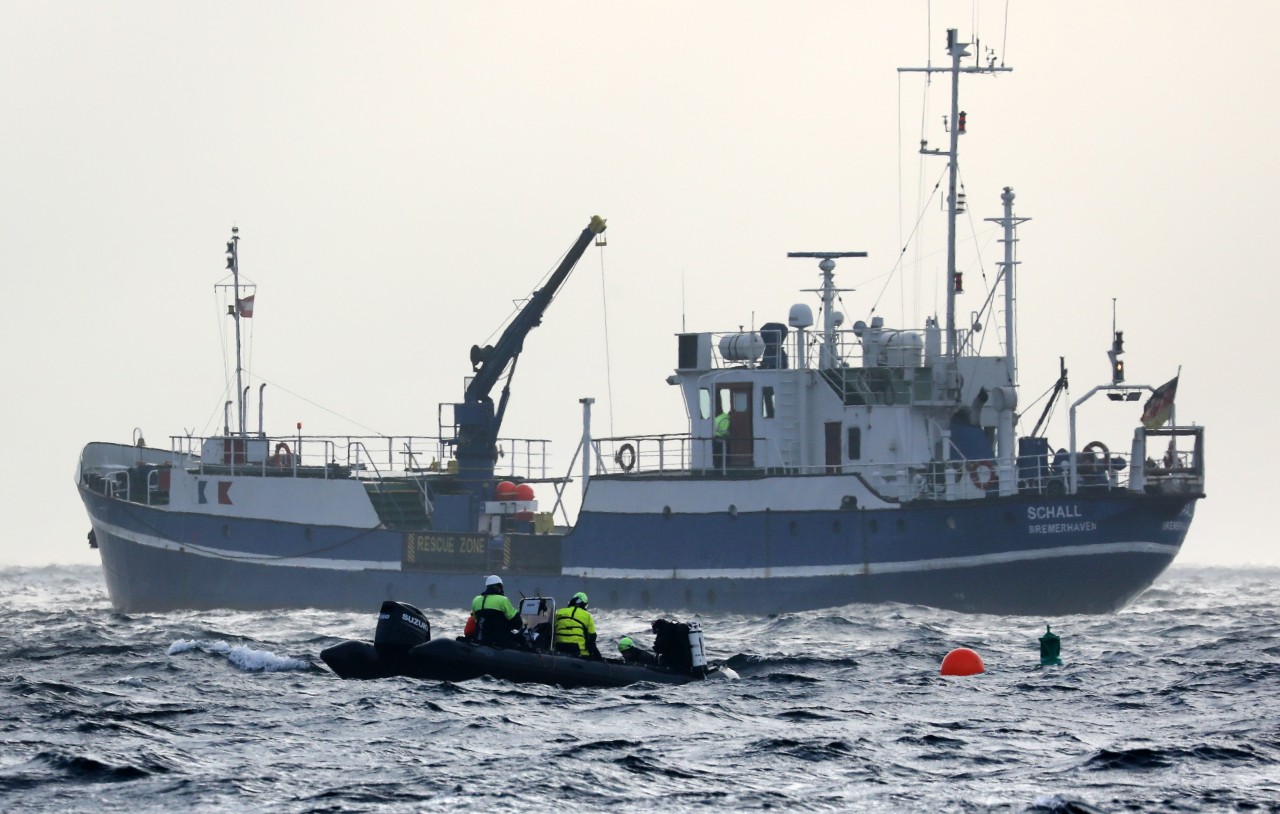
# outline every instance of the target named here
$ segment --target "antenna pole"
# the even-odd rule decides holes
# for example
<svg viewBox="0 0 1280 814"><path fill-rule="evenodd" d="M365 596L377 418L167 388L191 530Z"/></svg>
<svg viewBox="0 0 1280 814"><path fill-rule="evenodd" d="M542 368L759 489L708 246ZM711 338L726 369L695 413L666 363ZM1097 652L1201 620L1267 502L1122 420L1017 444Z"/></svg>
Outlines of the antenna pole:
<svg viewBox="0 0 1280 814"><path fill-rule="evenodd" d="M834 279L835 259L850 257L857 258L867 256L867 252L788 252L787 258L814 258L820 260L819 267L822 274L822 287L817 290L821 297L824 317L823 330L823 344L819 358L819 369L827 369L836 367L839 361L836 346L836 332L837 326L834 309L836 295L844 289L835 288Z"/></svg>
<svg viewBox="0 0 1280 814"><path fill-rule="evenodd" d="M1001 195L1003 207L1003 218L986 218L984 220L1002 225L1003 260L1001 264L1004 277L1005 345L1007 374L1011 385L1017 385L1015 304L1016 288L1015 269L1019 262L1015 259L1016 227L1031 218L1021 218L1013 216L1013 203L1016 197L1011 187L1005 187Z"/></svg>
<svg viewBox="0 0 1280 814"><path fill-rule="evenodd" d="M959 116L958 95L961 57L969 55L966 49L967 44L958 42L955 28L948 31L948 51L952 59L951 82L950 141L948 156L948 191L947 298L946 329L947 354L953 362L958 354L955 321L956 276L956 241L958 158L959 137L962 131Z"/></svg>
<svg viewBox="0 0 1280 814"><path fill-rule="evenodd" d="M238 272L238 227L233 227L231 240L227 242L228 265L233 277L233 302L231 310L235 323L236 355L237 415L238 423L237 433L241 436L245 435L246 408L243 383L240 300L240 290Z"/></svg>
<svg viewBox="0 0 1280 814"><path fill-rule="evenodd" d="M967 49L969 43L959 42L956 29L947 29L947 49L952 61L949 68L899 68L899 72L923 72L927 74L946 72L951 74L951 92L949 150L928 149L927 142L922 141L920 154L944 156L949 161L948 173L949 177L947 203L948 210L947 275L946 355L953 364L958 353L955 316L956 274L956 223L958 211L957 197L959 137L966 131L965 114L960 109L958 99L960 73L986 73L1009 72L1011 68L977 64L969 67L961 67L962 58L970 55Z"/></svg>

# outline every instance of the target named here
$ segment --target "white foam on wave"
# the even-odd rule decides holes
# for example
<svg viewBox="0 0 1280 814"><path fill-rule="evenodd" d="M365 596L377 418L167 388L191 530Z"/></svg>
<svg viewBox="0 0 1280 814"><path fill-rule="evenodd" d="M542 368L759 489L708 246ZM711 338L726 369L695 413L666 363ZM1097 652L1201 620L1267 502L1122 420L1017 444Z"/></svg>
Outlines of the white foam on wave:
<svg viewBox="0 0 1280 814"><path fill-rule="evenodd" d="M271 672L312 669L311 663L305 660L284 656L278 656L274 653L241 645L233 647L225 641L187 640L180 639L171 644L166 653L171 656L195 650L226 656L228 661L238 669L251 672Z"/></svg>
<svg viewBox="0 0 1280 814"><path fill-rule="evenodd" d="M243 646L239 646L231 649L228 658L231 663L242 670L268 672L296 670L306 670L311 668L311 664L305 660L284 656L278 656L269 651L262 651Z"/></svg>

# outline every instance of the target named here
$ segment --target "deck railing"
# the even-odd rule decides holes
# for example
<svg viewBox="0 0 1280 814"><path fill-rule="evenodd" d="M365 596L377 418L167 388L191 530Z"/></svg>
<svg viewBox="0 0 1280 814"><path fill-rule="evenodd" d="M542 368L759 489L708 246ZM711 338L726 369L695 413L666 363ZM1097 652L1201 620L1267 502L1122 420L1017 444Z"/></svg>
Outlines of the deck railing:
<svg viewBox="0 0 1280 814"><path fill-rule="evenodd" d="M946 501L978 498L1000 493L998 462L991 459L967 459L957 455L955 459L935 462L909 461L866 463L816 464L805 467L783 466L770 460L769 445L764 439L751 439L754 454L740 455L730 446L722 468L693 469L694 451L699 450L698 460L712 461L711 438L682 434L668 434L592 439L596 476L635 477L679 474L734 477L758 474L814 475L823 474L857 475L884 498L903 501L928 500ZM1130 489L1131 455L1120 451L1106 454L1078 453L1081 492ZM1012 467L1018 492L1057 497L1066 495L1069 457L1065 454L1046 456L1038 467ZM1155 478L1177 477L1191 466L1190 452L1185 452L1173 468L1146 468L1146 483ZM735 440L742 446L748 439Z"/></svg>
<svg viewBox="0 0 1280 814"><path fill-rule="evenodd" d="M208 438L177 436L170 438L174 453L192 459L201 472L212 471L270 476L347 477L353 474L359 478L417 476L456 472L455 444L450 440L423 436L294 436L256 437L217 436ZM502 438L497 441L498 454L495 464L495 476L504 478L547 479L549 471L549 441L545 439Z"/></svg>

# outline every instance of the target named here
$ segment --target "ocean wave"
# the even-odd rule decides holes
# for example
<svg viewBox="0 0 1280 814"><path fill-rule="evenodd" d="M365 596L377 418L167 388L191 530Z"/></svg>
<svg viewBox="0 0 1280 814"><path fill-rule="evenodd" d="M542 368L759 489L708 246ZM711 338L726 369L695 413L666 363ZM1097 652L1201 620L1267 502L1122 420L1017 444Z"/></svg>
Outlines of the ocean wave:
<svg viewBox="0 0 1280 814"><path fill-rule="evenodd" d="M157 774L167 774L175 768L164 760L148 752L140 752L129 757L114 755L79 753L69 750L57 749L40 751L29 762L4 769L0 774L0 790L7 785L19 787L48 782L66 782L107 783L131 781Z"/></svg>
<svg viewBox="0 0 1280 814"><path fill-rule="evenodd" d="M15 603L0 594L0 768L2 808L34 814L249 810L383 814L431 810L686 812L698 810L1035 812L1039 814L1094 814L1105 811L1275 810L1280 753L1280 663L1274 630L1280 627L1280 602L1249 573L1239 579L1248 588L1233 596L1231 573L1196 581L1177 574L1164 581L1164 595L1116 615L1048 620L1062 637L1064 667L1039 669L1037 640L1046 620L967 615L910 606L869 606L779 617L705 617L703 626L742 681L572 691L486 679L453 684L408 678L343 682L315 664L315 653L345 636L371 634L374 615L283 611L119 615L98 601L63 603L51 588L42 607L31 589ZM980 678L940 678L944 653L961 644L977 645L988 669ZM46 572L45 583L90 597L101 583L79 589ZM624 626L600 615L601 634Z"/></svg>
<svg viewBox="0 0 1280 814"><path fill-rule="evenodd" d="M242 645L232 645L222 640L177 640L171 644L166 655L173 656L196 650L200 652L225 656L228 662L239 669L248 672L275 672L319 669L312 661L286 656L277 656L274 652L256 649Z"/></svg>

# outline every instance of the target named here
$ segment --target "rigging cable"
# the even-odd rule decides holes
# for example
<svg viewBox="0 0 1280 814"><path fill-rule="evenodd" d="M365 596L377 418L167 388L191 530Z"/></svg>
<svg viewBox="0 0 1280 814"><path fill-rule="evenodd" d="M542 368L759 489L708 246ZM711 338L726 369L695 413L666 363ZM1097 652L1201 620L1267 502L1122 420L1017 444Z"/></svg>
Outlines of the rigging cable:
<svg viewBox="0 0 1280 814"><path fill-rule="evenodd" d="M603 247L600 247L599 255L600 261L602 308L602 316L604 339L606 378L606 384L609 410L610 436L615 435L613 407L611 363L608 326L606 279Z"/></svg>
<svg viewBox="0 0 1280 814"><path fill-rule="evenodd" d="M1001 67L1005 67L1005 54L1007 47L1008 18L1009 4L1009 0L1006 0L1005 5L1004 23L1003 27L1001 51Z"/></svg>
<svg viewBox="0 0 1280 814"><path fill-rule="evenodd" d="M919 322L919 313L924 310L922 303L921 245L918 241L915 245L915 261L913 265L913 301L915 305L915 313L912 322ZM932 84L932 71L925 73L925 81L921 101L919 136L921 151L925 146L927 122L930 106L930 91ZM924 199L924 172L927 157L921 152L917 153L917 211L922 213L928 204ZM929 10L928 42L926 48L926 66L932 69L932 47L931 4ZM938 312L938 288L935 278L933 312ZM937 186L928 200L937 192ZM906 243L902 243L905 252Z"/></svg>
<svg viewBox="0 0 1280 814"><path fill-rule="evenodd" d="M546 269L544 273L528 296L512 301L513 305L511 312L506 316L484 340L484 344L489 344L494 337L504 331L511 321L515 319L536 292L544 286L547 280L563 260L567 251ZM568 281L568 276L572 274L572 268L564 281ZM563 282L559 290L563 290L564 284ZM560 294L558 289L555 296Z"/></svg>
<svg viewBox="0 0 1280 814"><path fill-rule="evenodd" d="M225 318L226 312L225 302L219 295L220 284L216 284L213 291L214 299L214 315L218 322L218 327L221 349L221 359L224 370L224 388L217 403L201 430L201 435L209 435L209 426L218 422L218 412L224 409L226 398L231 388L231 377L228 365L229 341Z"/></svg>
<svg viewBox="0 0 1280 814"><path fill-rule="evenodd" d="M1057 381L1051 385L1034 400L1017 412L1017 422L1020 426L1022 417L1026 414L1057 387ZM1052 414L1050 412L1050 416L1046 416L1047 420Z"/></svg>
<svg viewBox="0 0 1280 814"><path fill-rule="evenodd" d="M902 74L900 71L897 76L898 82L897 115L897 148L898 152L897 169L897 187L898 201L897 211L898 245L903 246L903 185L902 118ZM900 275L899 279L900 289L900 318L903 325L907 324L906 313L905 275Z"/></svg>
<svg viewBox="0 0 1280 814"><path fill-rule="evenodd" d="M370 427L333 410L262 376L257 376L260 382L265 383L290 395L336 417L368 431L379 437L388 438L392 436Z"/></svg>
<svg viewBox="0 0 1280 814"><path fill-rule="evenodd" d="M903 246L889 273L889 278L874 302L869 313L874 313L888 286L893 274L900 269L903 257L910 245L924 218L925 209L921 208L908 240L908 244ZM942 176L940 175L929 197L929 203L937 193L942 182ZM947 169L944 166L942 174L946 173ZM918 253L918 243L916 247Z"/></svg>

